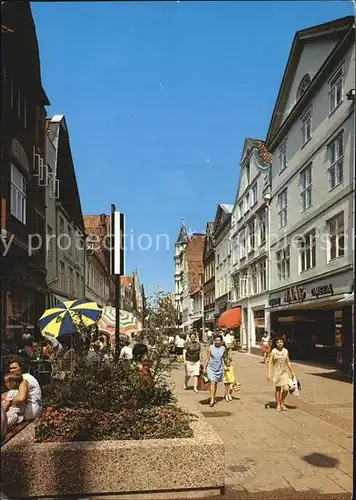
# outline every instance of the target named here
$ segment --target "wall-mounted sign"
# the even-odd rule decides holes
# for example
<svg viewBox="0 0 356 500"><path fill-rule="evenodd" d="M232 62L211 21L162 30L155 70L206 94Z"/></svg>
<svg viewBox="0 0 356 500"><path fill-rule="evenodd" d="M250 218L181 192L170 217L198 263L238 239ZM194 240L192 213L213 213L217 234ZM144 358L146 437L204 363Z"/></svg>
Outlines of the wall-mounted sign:
<svg viewBox="0 0 356 500"><path fill-rule="evenodd" d="M327 284L327 285L315 287L311 291L312 296L317 298L320 296L329 295L333 295L334 293L333 285L331 284Z"/></svg>
<svg viewBox="0 0 356 500"><path fill-rule="evenodd" d="M306 296L306 292L304 286L293 286L285 290L284 297L284 302L288 303L292 302L301 301L305 300Z"/></svg>
<svg viewBox="0 0 356 500"><path fill-rule="evenodd" d="M21 144L17 139L13 139L12 142L11 146L11 150L12 154L16 157L20 164L29 172L29 165L28 158L26 152Z"/></svg>
<svg viewBox="0 0 356 500"><path fill-rule="evenodd" d="M269 307L278 307L283 305L287 305L296 302L301 302L307 299L307 292L304 286L300 285L295 285L286 289L283 296L269 298ZM326 285L318 286L311 289L309 298L318 298L321 296L330 295L334 294L333 284L328 284Z"/></svg>

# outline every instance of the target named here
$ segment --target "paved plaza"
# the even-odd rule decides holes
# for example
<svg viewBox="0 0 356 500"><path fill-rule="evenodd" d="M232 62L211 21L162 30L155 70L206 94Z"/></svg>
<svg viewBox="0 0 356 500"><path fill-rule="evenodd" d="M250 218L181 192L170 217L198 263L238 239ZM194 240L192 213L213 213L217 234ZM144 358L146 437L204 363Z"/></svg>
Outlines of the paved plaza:
<svg viewBox="0 0 356 500"><path fill-rule="evenodd" d="M258 356L236 352L234 356L234 367L237 378L241 383L241 391L234 394L234 400L228 403L223 398L223 384L218 388L217 403L214 408L209 407L208 392L195 393L191 390L183 391L184 370L182 365L171 373L180 404L191 409L198 408L226 444L226 491L223 498L304 498L317 499L321 498L350 499L352 490L352 456L353 439L352 408L353 386L334 370L310 365L294 363L294 370L302 385L302 390L299 398L289 395L286 401L288 410L280 413L276 412L272 384L266 380L266 367ZM214 457L207 457L207 473L214 464Z"/></svg>

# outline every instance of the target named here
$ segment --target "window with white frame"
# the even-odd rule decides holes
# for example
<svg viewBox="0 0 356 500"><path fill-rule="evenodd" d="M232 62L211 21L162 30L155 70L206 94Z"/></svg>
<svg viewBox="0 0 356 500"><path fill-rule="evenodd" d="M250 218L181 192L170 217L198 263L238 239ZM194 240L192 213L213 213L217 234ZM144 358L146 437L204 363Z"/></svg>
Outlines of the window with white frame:
<svg viewBox="0 0 356 500"><path fill-rule="evenodd" d="M244 212L246 213L250 208L250 198L249 193L247 193L245 199L245 205Z"/></svg>
<svg viewBox="0 0 356 500"><path fill-rule="evenodd" d="M244 229L240 234L239 241L240 239L240 259L243 259L246 255L246 235Z"/></svg>
<svg viewBox="0 0 356 500"><path fill-rule="evenodd" d="M258 292L258 280L257 267L255 266L253 266L251 270L251 295L257 294Z"/></svg>
<svg viewBox="0 0 356 500"><path fill-rule="evenodd" d="M312 164L310 164L300 172L300 192L302 211L304 211L311 206L312 200Z"/></svg>
<svg viewBox="0 0 356 500"><path fill-rule="evenodd" d="M343 65L337 70L332 77L329 82L329 113L331 113L339 106L343 99Z"/></svg>
<svg viewBox="0 0 356 500"><path fill-rule="evenodd" d="M310 269L314 268L316 265L316 233L315 229L305 234L302 238L299 239L299 265L300 273Z"/></svg>
<svg viewBox="0 0 356 500"><path fill-rule="evenodd" d="M26 224L26 182L25 178L17 168L13 165L11 165L11 201L10 210L12 215L13 215L24 224Z"/></svg>
<svg viewBox="0 0 356 500"><path fill-rule="evenodd" d="M239 221L243 216L244 212L243 201L241 201L238 206L238 213Z"/></svg>
<svg viewBox="0 0 356 500"><path fill-rule="evenodd" d="M257 202L257 182L252 186L251 193L251 206L254 206Z"/></svg>
<svg viewBox="0 0 356 500"><path fill-rule="evenodd" d="M247 283L248 278L246 273L240 276L240 289L241 297L246 297L248 294L248 281Z"/></svg>
<svg viewBox="0 0 356 500"><path fill-rule="evenodd" d="M288 244L288 246L276 252L276 258L277 270L278 278L281 282L282 281L290 277L290 247Z"/></svg>
<svg viewBox="0 0 356 500"><path fill-rule="evenodd" d="M279 149L279 173L283 172L287 167L287 140L285 140L281 145Z"/></svg>
<svg viewBox="0 0 356 500"><path fill-rule="evenodd" d="M285 188L278 196L278 202L277 200L278 208L278 228L280 229L286 226L287 222L287 188Z"/></svg>
<svg viewBox="0 0 356 500"><path fill-rule="evenodd" d="M259 216L259 244L261 245L265 243L266 242L267 224L267 217L266 210L264 210Z"/></svg>
<svg viewBox="0 0 356 500"><path fill-rule="evenodd" d="M302 117L301 120L301 146L305 145L311 138L312 132L312 108L310 107Z"/></svg>
<svg viewBox="0 0 356 500"><path fill-rule="evenodd" d="M266 290L267 288L267 277L266 264L266 260L263 261L259 263L259 269L260 279L259 278L260 285L260 290L261 292Z"/></svg>
<svg viewBox="0 0 356 500"><path fill-rule="evenodd" d="M344 256L345 250L345 237L344 218L344 214L345 213L341 212L332 218L327 222L328 234L328 261Z"/></svg>
<svg viewBox="0 0 356 500"><path fill-rule="evenodd" d="M255 247L255 219L254 219L249 223L248 228L248 252L250 252L254 251Z"/></svg>
<svg viewBox="0 0 356 500"><path fill-rule="evenodd" d="M248 185L250 182L250 163L247 163L245 168L246 176L246 184Z"/></svg>
<svg viewBox="0 0 356 500"><path fill-rule="evenodd" d="M343 144L343 132L341 132L329 143L328 148L328 156L329 166L328 170L329 184L329 190L334 188L343 182L343 161L344 157Z"/></svg>

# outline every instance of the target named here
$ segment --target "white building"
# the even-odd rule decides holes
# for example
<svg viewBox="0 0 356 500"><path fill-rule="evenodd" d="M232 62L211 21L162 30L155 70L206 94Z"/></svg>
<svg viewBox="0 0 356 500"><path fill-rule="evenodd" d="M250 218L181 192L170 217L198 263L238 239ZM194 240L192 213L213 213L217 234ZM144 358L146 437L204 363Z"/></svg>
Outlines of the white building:
<svg viewBox="0 0 356 500"><path fill-rule="evenodd" d="M215 251L215 316L217 317L228 308L230 297L230 292L232 287L230 274L231 270L231 247L230 240L231 216L234 206L227 204L219 204L217 208L213 229L213 235Z"/></svg>
<svg viewBox="0 0 356 500"><path fill-rule="evenodd" d="M184 221L183 221L175 246L174 264L175 266L174 276L175 282L175 306L177 313L178 320L181 322L182 320L182 308L183 280L184 262L184 258L185 250L189 240L188 234L185 225Z"/></svg>
<svg viewBox="0 0 356 500"><path fill-rule="evenodd" d="M47 120L46 131L46 163L43 167L43 182L47 185L46 196L47 251L46 257L48 296L48 307L53 307L56 303L71 299L85 297L85 265L84 232L83 218L79 194L69 140L69 133L64 115L57 115Z"/></svg>
<svg viewBox="0 0 356 500"><path fill-rule="evenodd" d="M268 209L266 201L270 192L270 166L271 156L267 151L262 140L246 138L240 164L240 173L237 193L232 215L230 236L232 244L232 258L231 273L233 284L233 305L241 307L240 345L250 351L252 347L258 346L264 330L268 328L269 317L264 313L268 303Z"/></svg>
<svg viewBox="0 0 356 500"><path fill-rule="evenodd" d="M355 103L355 30L353 17L347 17L297 32L294 39L268 131L266 145L272 155L271 246L271 291L269 303L272 329L287 336L294 357L315 356L336 359L336 333L341 331L346 355L352 357L351 306L342 301L352 291L353 275L353 253L355 138L354 109Z"/></svg>

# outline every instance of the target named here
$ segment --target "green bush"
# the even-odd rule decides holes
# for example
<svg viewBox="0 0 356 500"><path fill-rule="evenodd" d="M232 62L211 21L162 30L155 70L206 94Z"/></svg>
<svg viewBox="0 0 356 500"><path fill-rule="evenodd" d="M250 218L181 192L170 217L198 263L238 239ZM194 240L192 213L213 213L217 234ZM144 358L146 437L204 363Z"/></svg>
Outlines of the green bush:
<svg viewBox="0 0 356 500"><path fill-rule="evenodd" d="M89 408L101 410L105 412L118 412L125 408L139 408L145 406L156 406L174 403L175 399L165 380L161 379L151 387L145 385L136 366L122 361L97 365L82 360L72 373L68 374L64 380L53 380L50 386L47 386L45 391L48 395L45 401L45 405L55 405L59 407L78 408Z"/></svg>

